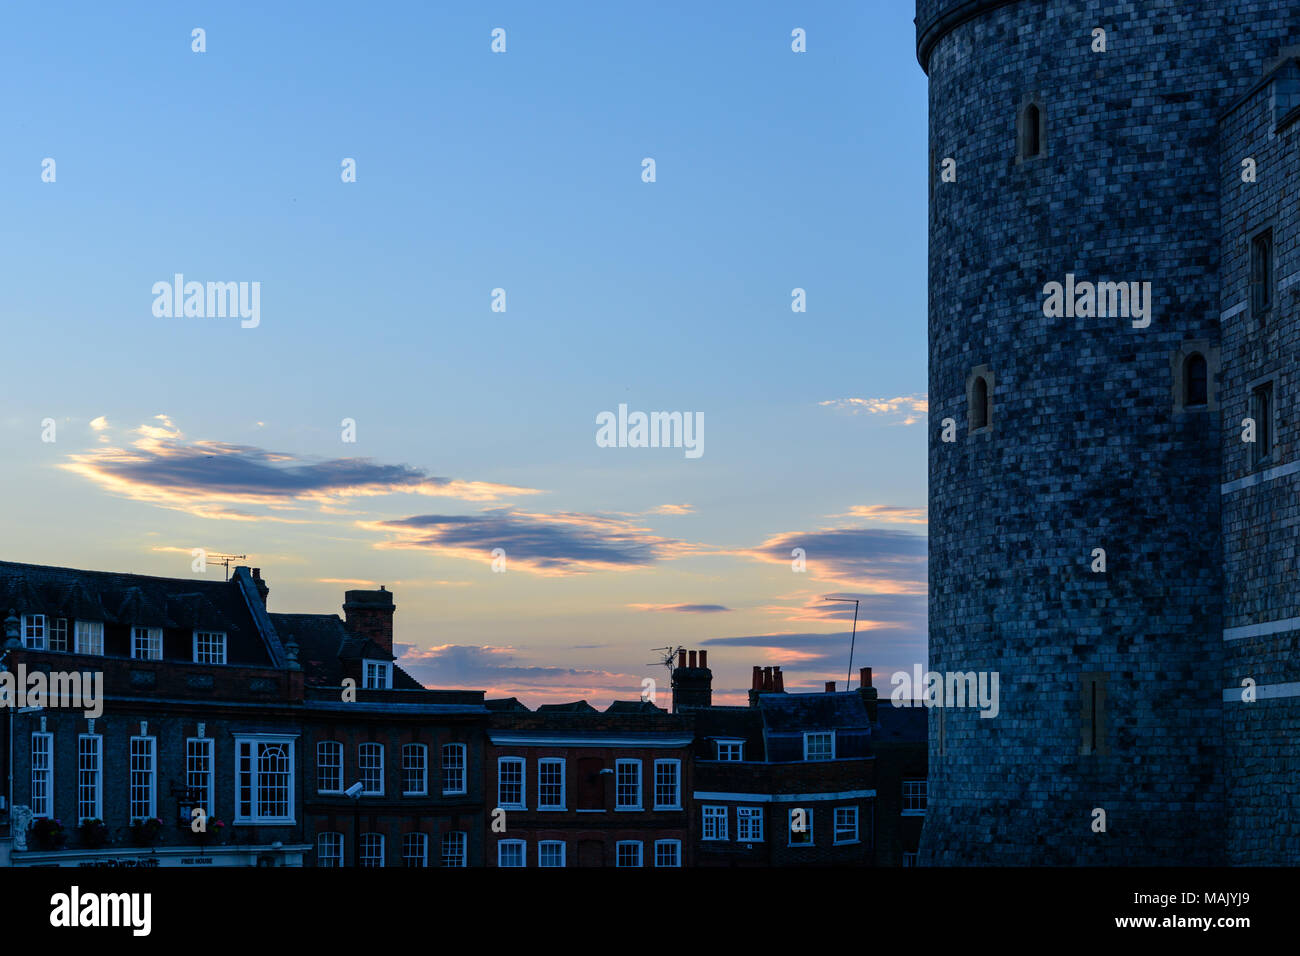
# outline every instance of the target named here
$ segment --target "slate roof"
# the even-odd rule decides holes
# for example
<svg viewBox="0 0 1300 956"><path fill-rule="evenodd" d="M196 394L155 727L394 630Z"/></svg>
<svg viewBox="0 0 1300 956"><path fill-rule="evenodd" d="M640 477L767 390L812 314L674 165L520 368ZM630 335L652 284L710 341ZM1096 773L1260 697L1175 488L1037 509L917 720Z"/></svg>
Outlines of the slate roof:
<svg viewBox="0 0 1300 956"><path fill-rule="evenodd" d="M892 707L890 700L880 702L877 713L878 723L873 733L876 739L885 743L924 743L928 741L928 709L923 706L903 707Z"/></svg>
<svg viewBox="0 0 1300 956"><path fill-rule="evenodd" d="M503 698L485 700L485 705L489 711L494 712L507 713L530 712L529 708L515 697Z"/></svg>
<svg viewBox="0 0 1300 956"><path fill-rule="evenodd" d="M615 700L606 708L605 713L624 714L657 713L666 713L667 711L647 700L639 700L632 701L625 701Z"/></svg>
<svg viewBox="0 0 1300 956"><path fill-rule="evenodd" d="M346 675L345 664L359 661L364 658L393 661L394 656L369 639L357 637L348 630L340 616L332 614L271 613L270 617L282 643L287 645L291 639L299 645L299 661L307 684L339 687ZM392 685L394 689L424 689L422 685L394 663Z"/></svg>
<svg viewBox="0 0 1300 956"><path fill-rule="evenodd" d="M197 577L176 579L135 574L74 569L0 561L0 617L6 617L11 608L18 614L44 614L48 617L103 622L107 627L149 626L180 630L207 629L227 632L227 663L267 666L273 663L266 635L259 628L236 577L226 582Z"/></svg>
<svg viewBox="0 0 1300 956"><path fill-rule="evenodd" d="M871 722L861 696L857 690L845 692L798 694L767 693L759 695L758 706L766 731L779 733L847 729L870 729Z"/></svg>
<svg viewBox="0 0 1300 956"><path fill-rule="evenodd" d="M571 713L592 714L599 712L585 700L575 702L539 705L536 710L537 713Z"/></svg>

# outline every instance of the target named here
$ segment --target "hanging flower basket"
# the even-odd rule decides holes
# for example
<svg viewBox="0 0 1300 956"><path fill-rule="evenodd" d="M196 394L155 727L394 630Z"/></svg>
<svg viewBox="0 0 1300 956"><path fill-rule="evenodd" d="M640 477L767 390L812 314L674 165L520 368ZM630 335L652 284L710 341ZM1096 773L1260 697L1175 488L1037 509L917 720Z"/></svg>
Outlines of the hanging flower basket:
<svg viewBox="0 0 1300 956"><path fill-rule="evenodd" d="M55 818L42 817L35 820L31 826L31 832L34 842L40 850L54 850L61 849L65 844L67 837L66 831L59 819Z"/></svg>
<svg viewBox="0 0 1300 956"><path fill-rule="evenodd" d="M80 843L86 848L101 848L108 840L108 828L102 820L97 818L91 818L82 822L80 829Z"/></svg>
<svg viewBox="0 0 1300 956"><path fill-rule="evenodd" d="M163 828L163 822L157 818L141 818L131 823L131 839L138 846L149 846L156 842Z"/></svg>

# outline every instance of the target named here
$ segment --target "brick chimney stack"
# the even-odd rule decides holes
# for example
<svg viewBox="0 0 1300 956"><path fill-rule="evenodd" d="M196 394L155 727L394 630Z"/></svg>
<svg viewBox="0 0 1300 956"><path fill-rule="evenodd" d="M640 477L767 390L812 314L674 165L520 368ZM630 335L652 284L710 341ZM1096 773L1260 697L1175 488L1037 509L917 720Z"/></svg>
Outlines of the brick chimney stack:
<svg viewBox="0 0 1300 956"><path fill-rule="evenodd" d="M780 666L770 666L762 667L755 665L753 669L752 684L749 694L749 706L756 706L758 702L758 695L764 693L784 693L784 680Z"/></svg>
<svg viewBox="0 0 1300 956"><path fill-rule="evenodd" d="M672 705L674 714L685 709L712 706L712 672L707 666L707 651L679 650L677 664L672 673Z"/></svg>
<svg viewBox="0 0 1300 956"><path fill-rule="evenodd" d="M266 584L261 576L261 568L253 568L251 577L264 606L266 605L269 593L269 588Z"/></svg>
<svg viewBox="0 0 1300 956"><path fill-rule="evenodd" d="M878 693L872 685L872 667L861 667L860 672L860 683L859 692L862 698L870 719L873 723L878 722Z"/></svg>
<svg viewBox="0 0 1300 956"><path fill-rule="evenodd" d="M370 639L389 653L393 651L393 617L395 609L391 593L382 586L378 591L350 590L345 592L345 602L343 606L346 626L356 636Z"/></svg>

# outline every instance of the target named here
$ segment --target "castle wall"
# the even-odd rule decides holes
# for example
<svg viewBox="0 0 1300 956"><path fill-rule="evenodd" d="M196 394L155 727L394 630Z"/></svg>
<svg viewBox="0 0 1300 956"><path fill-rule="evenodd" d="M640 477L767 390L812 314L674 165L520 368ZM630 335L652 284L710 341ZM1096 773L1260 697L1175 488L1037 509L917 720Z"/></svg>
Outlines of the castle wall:
<svg viewBox="0 0 1300 956"><path fill-rule="evenodd" d="M918 38L930 78L930 669L937 671L998 671L1001 713L991 720L970 709L932 710L930 800L921 851L922 864L1212 864L1225 853L1222 698L1224 565L1220 534L1220 430L1218 408L1184 409L1174 401L1179 359L1192 343L1210 353L1219 348L1219 115L1255 81L1287 36L1300 35L1300 2L1293 0L1090 2L1083 0L919 0ZM1081 281L1151 282L1150 326L1135 329L1129 316L1044 317L1044 287L1071 274ZM1043 109L1044 155L1018 158L1018 115L1029 100ZM974 431L968 416L972 372L983 365L991 375L992 427ZM1092 51L1094 26L1107 30L1107 53ZM942 160L955 158L957 182L940 181ZM1106 549L1107 571L1091 571L1095 548ZM956 423L956 442L941 441L946 418ZM1105 811L1106 831L1093 832L1097 809ZM959 9L976 15L936 27ZM1229 386L1210 372L1216 395Z"/></svg>
<svg viewBox="0 0 1300 956"><path fill-rule="evenodd" d="M1220 172L1222 289L1221 302L1223 445L1222 509L1225 565L1223 707L1224 712L1227 862L1245 865L1300 864L1300 562L1300 438L1294 424L1300 420L1300 222L1296 204L1300 175L1300 112L1300 65L1293 60L1233 108L1222 121ZM1252 389L1270 381L1274 390L1273 447L1267 461L1257 462L1243 438L1243 420L1254 415L1250 401ZM1267 228L1273 232L1273 294L1270 308L1257 310L1251 294L1251 240ZM1254 182L1243 181L1243 159L1254 159ZM1253 701L1243 684L1254 682Z"/></svg>

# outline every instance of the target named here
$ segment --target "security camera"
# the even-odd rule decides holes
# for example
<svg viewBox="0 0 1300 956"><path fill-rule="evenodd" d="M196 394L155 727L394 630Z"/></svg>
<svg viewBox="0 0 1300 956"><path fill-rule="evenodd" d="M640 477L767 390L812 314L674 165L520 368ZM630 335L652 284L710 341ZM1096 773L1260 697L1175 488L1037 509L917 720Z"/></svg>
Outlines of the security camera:
<svg viewBox="0 0 1300 956"><path fill-rule="evenodd" d="M345 795L350 798L355 798L360 795L364 788L363 783L357 782L345 790Z"/></svg>

